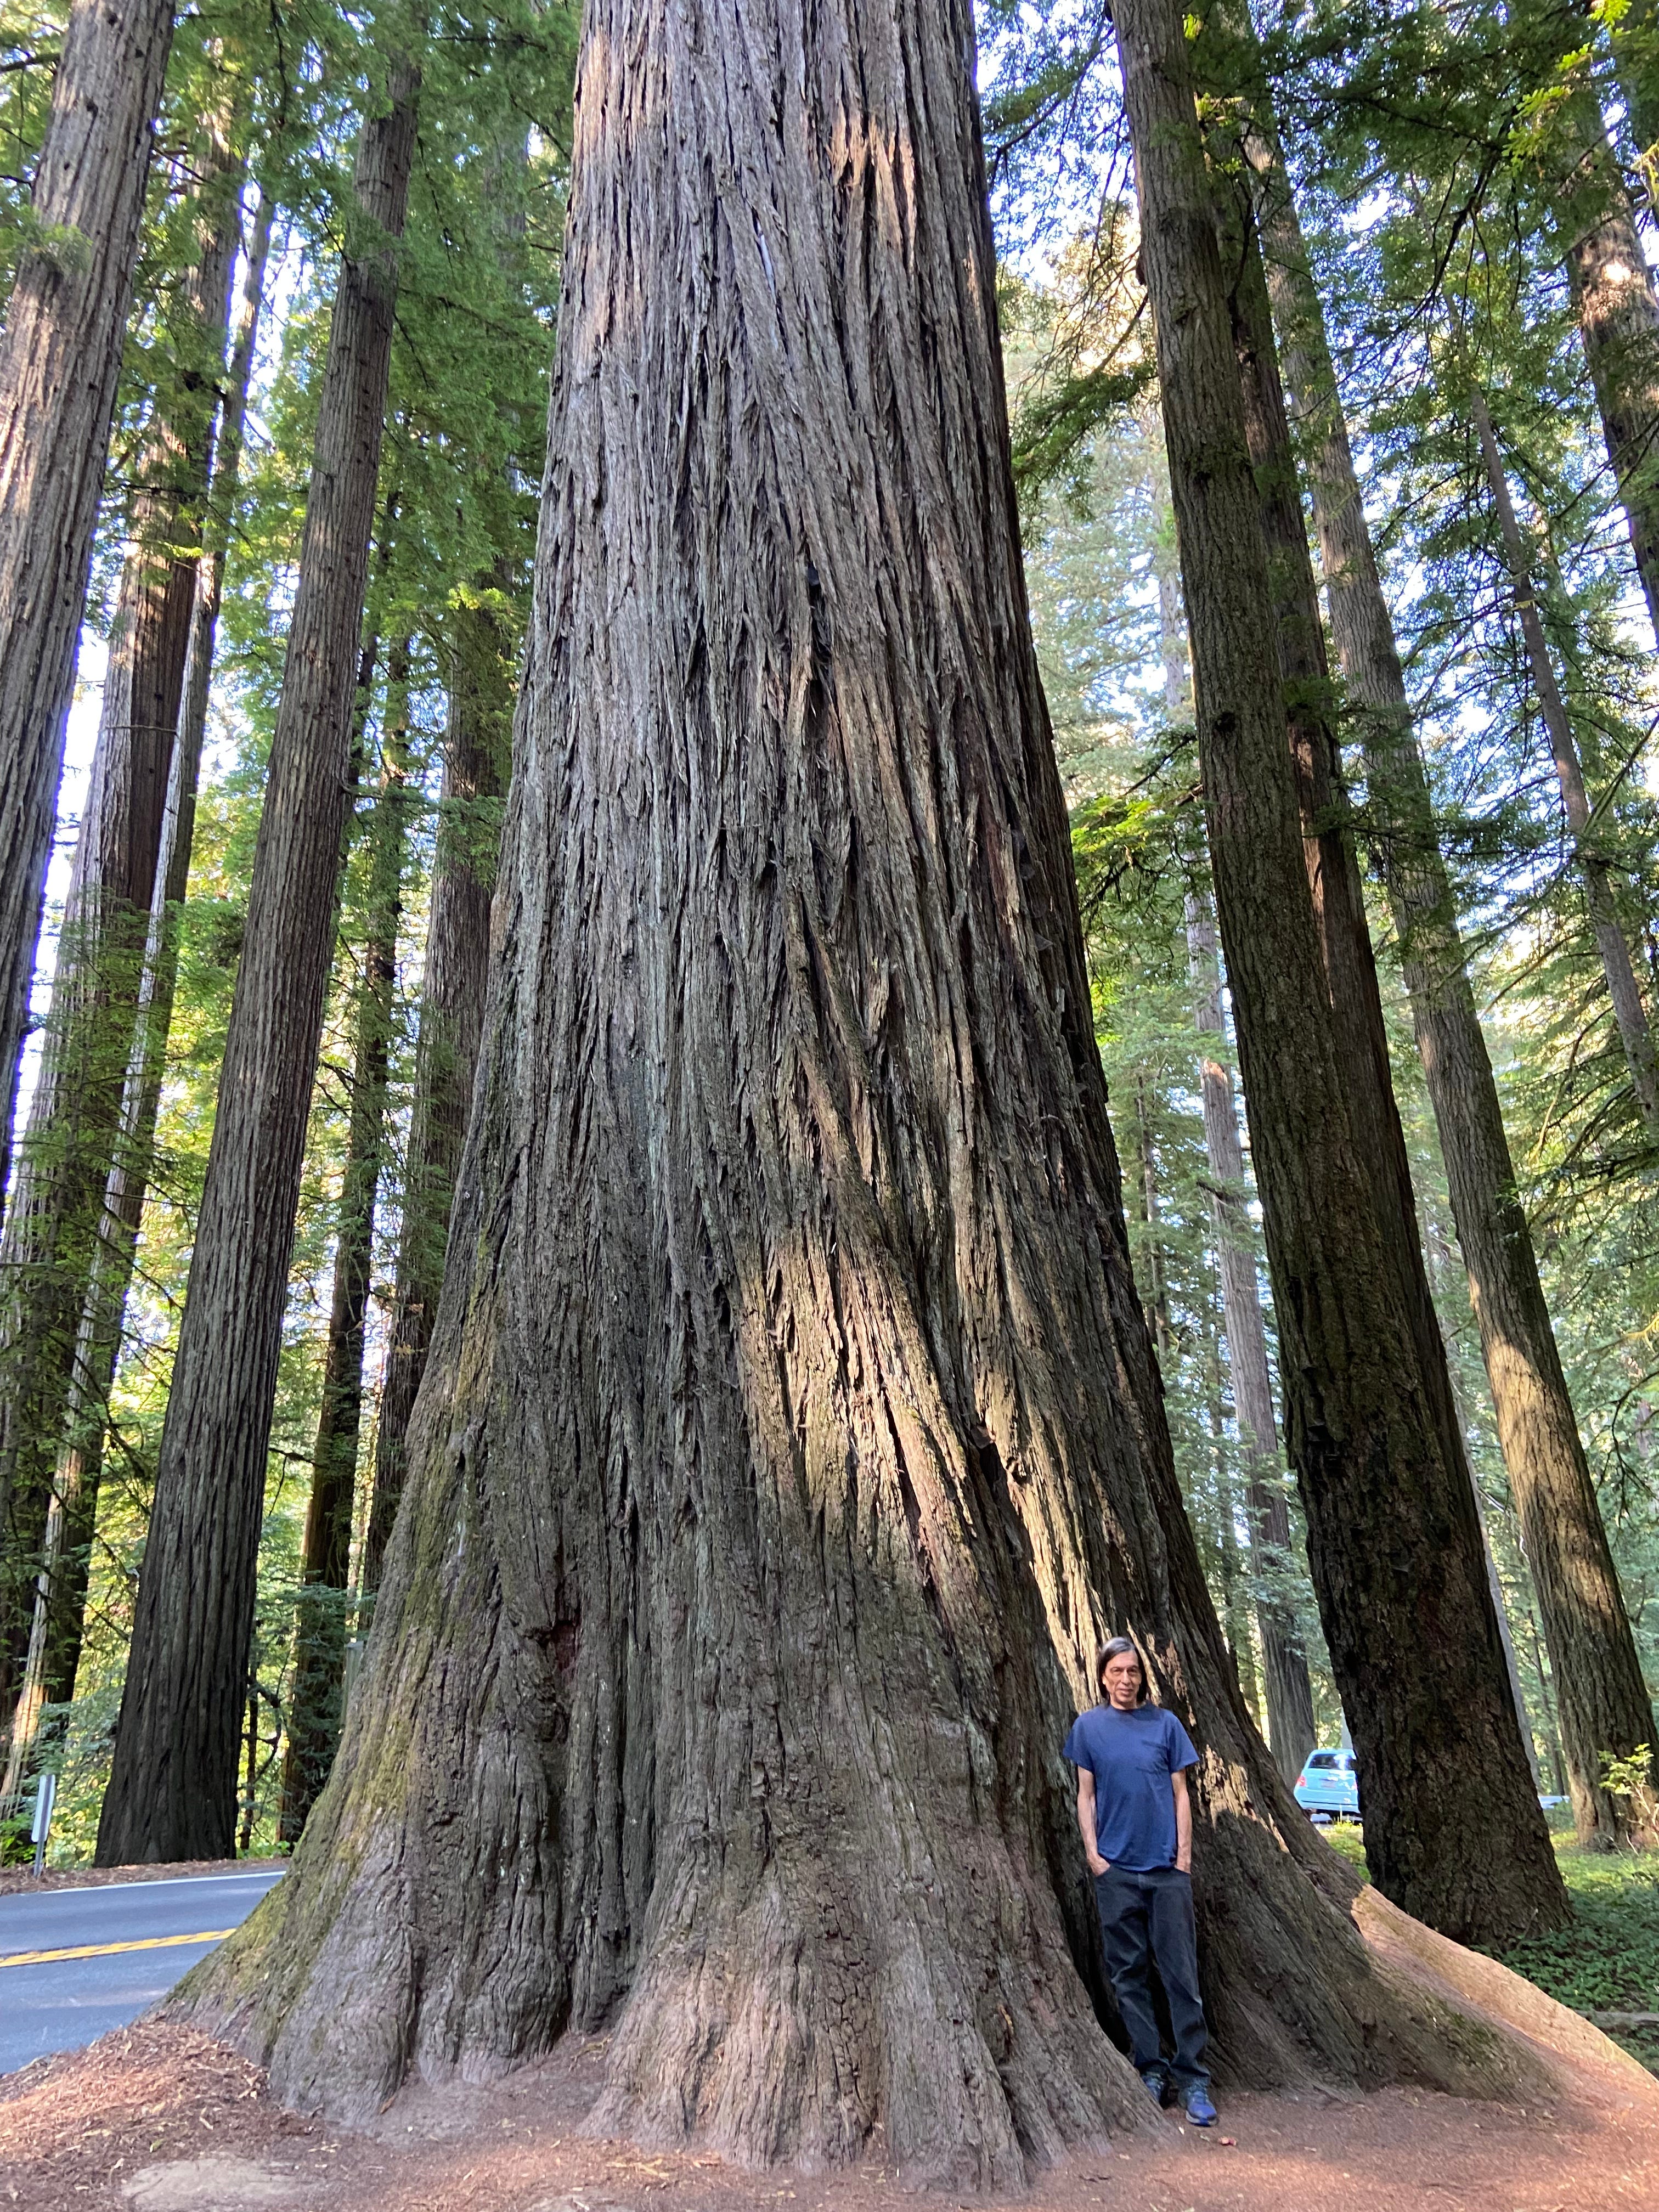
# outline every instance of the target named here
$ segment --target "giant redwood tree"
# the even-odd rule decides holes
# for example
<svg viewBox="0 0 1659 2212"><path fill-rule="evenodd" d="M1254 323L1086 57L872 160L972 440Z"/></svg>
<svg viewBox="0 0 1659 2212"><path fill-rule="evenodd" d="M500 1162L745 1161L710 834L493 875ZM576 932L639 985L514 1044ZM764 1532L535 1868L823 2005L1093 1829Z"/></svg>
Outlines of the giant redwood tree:
<svg viewBox="0 0 1659 2212"><path fill-rule="evenodd" d="M584 40L543 526L501 880L491 1001L437 1325L370 1645L335 1768L286 1880L177 2002L270 2061L282 2095L342 2114L371 2112L410 2075L479 2076L544 2051L568 2027L609 2030L597 2127L706 2141L755 2159L884 2156L994 2184L1150 2107L1090 2002L1097 1942L1060 1747L1104 1627L1129 1626L1203 1747L1196 1866L1217 2035L1234 2077L1481 2080L1528 2062L1413 2001L1355 1924L1437 1942L1366 1892L1298 1816L1239 1702L1176 1491L1155 1371L1130 1276L1058 775L1030 639L1014 520L969 11L960 0L753 0L743 9L591 0Z"/></svg>

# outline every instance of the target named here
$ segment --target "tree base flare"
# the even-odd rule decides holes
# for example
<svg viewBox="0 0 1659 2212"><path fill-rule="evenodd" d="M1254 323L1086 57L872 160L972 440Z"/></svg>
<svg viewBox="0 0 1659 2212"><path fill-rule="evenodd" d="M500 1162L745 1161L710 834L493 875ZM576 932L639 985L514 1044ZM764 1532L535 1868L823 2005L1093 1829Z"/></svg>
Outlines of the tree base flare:
<svg viewBox="0 0 1659 2212"><path fill-rule="evenodd" d="M362 1882L333 1884L337 1914L321 1942L306 1940L303 1889L276 1893L171 1999L161 2014L221 2037L270 2071L274 2091L296 2111L401 2136L404 2111L418 2115L417 2133L441 2132L447 2106L463 2127L483 2085L570 2075L562 2094L573 2131L651 2148L713 2154L735 2166L811 2172L876 2160L911 2183L995 2193L1018 2189L1114 2138L1164 2126L1129 2065L1097 2025L1053 1912L1012 1928L994 1978L971 1970L950 1940L951 1912L917 1913L914 1894L872 1871L869 1920L848 1948L804 1925L783 1884L769 1880L729 1918L715 1899L707 1922L690 1890L673 1900L682 1934L660 1944L602 2034L439 2044L422 2033L422 1980L443 1974L387 1917L386 1890L366 1921ZM1279 2086L1348 2096L1391 2082L1527 2109L1570 2096L1659 2120L1659 2082L1591 2024L1501 1965L1431 1932L1365 1887L1346 1913L1353 1971L1344 1999L1363 2026L1368 2065L1357 2071L1350 2047L1285 2067L1279 2039ZM1212 2046L1220 2093L1261 2078L1259 2049ZM884 1923L887 1941L859 1972L860 1948ZM289 1978L302 1954L310 1962L297 1991Z"/></svg>
<svg viewBox="0 0 1659 2212"><path fill-rule="evenodd" d="M1459 1945L1413 1920L1368 1885L1356 1900L1353 1917L1381 1971L1422 2006L1426 2024L1435 2033L1437 2012L1457 2021L1461 2032L1486 2044L1481 2070L1490 2074L1492 2094L1527 2097L1529 2079L1533 2094L1589 2091L1638 2108L1659 2121L1659 2081L1597 2027L1498 1961Z"/></svg>
<svg viewBox="0 0 1659 2212"><path fill-rule="evenodd" d="M779 2212L776 2174L744 2173L707 2156L635 2149L581 2132L609 2056L606 2039L570 2037L553 2058L494 2087L404 2094L362 2136L298 2120L277 2105L257 2072L191 2032L150 2023L0 2079L0 2168L28 2206L111 2202L143 2169L200 2169L205 2153L283 2175L301 2212L398 2212L459 2204L484 2212L578 2212L595 2203L692 2203L706 2212ZM1294 2212L1309 2204L1340 2204L1343 2212L1411 2212L1443 2203L1469 2212L1514 2212L1516 2204L1589 2206L1659 2203L1659 2120L1617 2096L1586 2092L1518 2109L1398 2089L1328 2101L1227 2093L1218 2128L1200 2131L1156 2120L1103 2151L1076 2156L1039 2180L1026 2202L1031 2212L1097 2212L1106 2204L1227 2207L1227 2212ZM892 2171L872 2164L810 2184L823 2212L892 2212ZM245 2199L222 2189L214 2212L238 2212Z"/></svg>
<svg viewBox="0 0 1659 2212"><path fill-rule="evenodd" d="M878 2159L913 2182L970 2190L1020 2190L1034 2172L1158 2120L1133 2069L1100 2029L1052 1896L1012 1869L996 1837L985 1838L985 1872L951 1896L927 1869L872 1869L860 1898L835 1863L770 1869L731 1899L713 1859L692 1863L651 1905L646 1957L629 1992L607 2013L556 2036L522 1990L535 1977L500 1923L473 1941L499 1962L488 1989L455 2004L460 1968L428 1949L414 1898L374 1881L319 1884L335 1909L319 1940L305 1888L282 1893L170 1999L164 2017L189 2021L269 2065L276 2091L295 2109L349 2125L371 2125L392 2099L454 2096L575 2051L604 2052L580 2124L590 2135L714 2153L734 2165L817 2171ZM521 1896L517 1924L528 1929L539 1917Z"/></svg>

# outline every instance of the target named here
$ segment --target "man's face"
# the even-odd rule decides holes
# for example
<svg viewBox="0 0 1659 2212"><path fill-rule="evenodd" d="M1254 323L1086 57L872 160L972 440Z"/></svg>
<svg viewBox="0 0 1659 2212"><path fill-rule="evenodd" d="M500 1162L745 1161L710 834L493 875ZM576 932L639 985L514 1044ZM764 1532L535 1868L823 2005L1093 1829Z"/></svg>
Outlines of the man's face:
<svg viewBox="0 0 1659 2212"><path fill-rule="evenodd" d="M1138 1657L1132 1652L1115 1656L1108 1661L1103 1673L1103 1683L1108 1701L1116 1710L1126 1711L1133 1709L1138 1702L1142 1680L1142 1670Z"/></svg>

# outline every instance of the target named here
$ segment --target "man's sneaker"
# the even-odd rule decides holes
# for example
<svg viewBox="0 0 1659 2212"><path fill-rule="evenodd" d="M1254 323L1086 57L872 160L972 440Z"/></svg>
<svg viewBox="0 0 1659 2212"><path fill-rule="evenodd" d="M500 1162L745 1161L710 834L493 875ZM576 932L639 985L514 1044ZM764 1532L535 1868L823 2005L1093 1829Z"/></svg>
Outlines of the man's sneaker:
<svg viewBox="0 0 1659 2212"><path fill-rule="evenodd" d="M1210 2099L1206 2088L1201 2086L1194 2086L1188 2091L1183 2101L1186 2117L1190 2124L1200 2127L1206 2127L1213 2124L1218 2117L1217 2109Z"/></svg>
<svg viewBox="0 0 1659 2212"><path fill-rule="evenodd" d="M1155 2105L1161 2109L1165 2102L1168 2088L1167 2076L1160 2068L1148 2067L1143 2070L1141 2077Z"/></svg>

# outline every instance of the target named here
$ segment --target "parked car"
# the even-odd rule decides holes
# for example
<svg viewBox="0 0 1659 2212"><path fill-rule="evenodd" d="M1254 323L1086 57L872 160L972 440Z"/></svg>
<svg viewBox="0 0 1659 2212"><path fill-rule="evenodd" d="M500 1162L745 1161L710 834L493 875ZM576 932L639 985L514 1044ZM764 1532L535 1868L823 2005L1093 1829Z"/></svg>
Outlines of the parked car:
<svg viewBox="0 0 1659 2212"><path fill-rule="evenodd" d="M1355 1753L1350 1749L1318 1749L1310 1753L1294 1786L1295 1801L1315 1819L1359 1819L1359 1808Z"/></svg>

